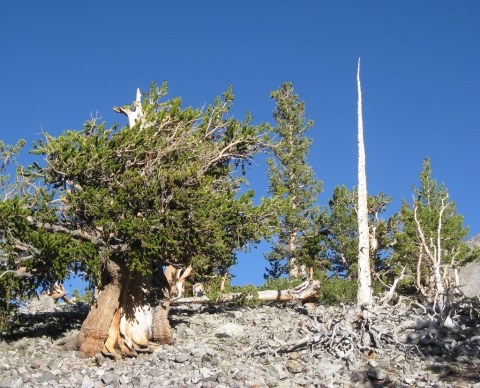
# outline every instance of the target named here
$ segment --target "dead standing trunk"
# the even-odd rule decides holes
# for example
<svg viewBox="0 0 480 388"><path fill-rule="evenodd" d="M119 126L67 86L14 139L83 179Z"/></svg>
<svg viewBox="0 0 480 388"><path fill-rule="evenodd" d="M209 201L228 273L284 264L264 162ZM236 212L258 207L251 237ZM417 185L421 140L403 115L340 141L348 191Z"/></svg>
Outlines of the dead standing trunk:
<svg viewBox="0 0 480 388"><path fill-rule="evenodd" d="M367 186L366 173L365 150L363 134L362 100L360 78L360 59L358 65L357 77L358 99L358 209L357 216L359 237L358 258L358 286L357 305L365 305L370 303L372 298L371 276L370 261L369 255L370 251L369 237L370 237L368 221Z"/></svg>

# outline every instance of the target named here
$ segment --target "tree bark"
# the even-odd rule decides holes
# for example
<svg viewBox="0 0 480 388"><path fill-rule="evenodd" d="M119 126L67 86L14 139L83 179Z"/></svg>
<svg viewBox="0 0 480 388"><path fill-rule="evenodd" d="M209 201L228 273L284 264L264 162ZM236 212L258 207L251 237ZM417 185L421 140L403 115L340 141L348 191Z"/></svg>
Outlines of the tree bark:
<svg viewBox="0 0 480 388"><path fill-rule="evenodd" d="M418 235L420 239L421 248L421 252L424 251L428 259L429 263L427 263L429 271L430 279L427 278L429 294L429 302L436 302L441 310L445 307L446 289L448 285L445 280L447 277L442 276L442 237L441 239L442 231L443 214L448 205L444 205L449 195L445 195L441 200L441 206L439 214L439 218L437 228L437 236L435 244L433 239L427 240L425 233L418 216L418 206L414 203L414 219L416 226ZM420 260L417 266L417 285L422 291L421 278L421 271Z"/></svg>
<svg viewBox="0 0 480 388"><path fill-rule="evenodd" d="M174 343L172 331L169 323L168 316L170 308L170 301L164 300L157 304L154 310L153 314L152 337L153 341L159 344L172 344Z"/></svg>
<svg viewBox="0 0 480 388"><path fill-rule="evenodd" d="M299 268L297 263L296 252L297 246L296 242L297 238L296 234L296 230L294 230L290 232L289 243L289 250L290 254L289 265L289 275L291 279L295 279L299 277ZM296 208L295 204L292 204L292 209Z"/></svg>
<svg viewBox="0 0 480 388"><path fill-rule="evenodd" d="M106 356L118 358L124 356L131 357L135 356L140 352L151 352L156 349L157 344L173 344L173 337L168 319L169 307L169 285L161 268L150 275L145 275L135 272L131 272L108 259L105 269L103 284L105 284L82 326L77 341L80 351L87 356L92 356L100 352Z"/></svg>
<svg viewBox="0 0 480 388"><path fill-rule="evenodd" d="M119 307L121 291L121 270L120 266L111 260L107 260L105 267L105 274L102 280L104 285L96 302L93 304L87 317L83 323L78 338L78 343L80 351L87 356L93 356L101 351L105 342L109 336L109 332L113 318Z"/></svg>
<svg viewBox="0 0 480 388"><path fill-rule="evenodd" d="M152 340L159 344L173 344L173 336L168 318L170 307L170 286L166 277L162 269L158 269L154 274L154 298L156 302L153 312L152 335Z"/></svg>
<svg viewBox="0 0 480 388"><path fill-rule="evenodd" d="M358 64L357 77L358 99L358 209L357 216L359 237L358 256L358 284L357 305L361 305L370 304L372 297L370 257L368 216L367 193L366 162L363 129L362 101L360 77L360 58Z"/></svg>

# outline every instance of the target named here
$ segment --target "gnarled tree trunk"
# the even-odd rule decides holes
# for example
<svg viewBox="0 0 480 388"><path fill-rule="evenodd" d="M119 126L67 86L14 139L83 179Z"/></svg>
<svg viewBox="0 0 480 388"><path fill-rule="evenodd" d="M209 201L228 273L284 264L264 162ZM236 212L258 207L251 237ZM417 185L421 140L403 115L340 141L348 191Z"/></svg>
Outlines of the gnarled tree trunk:
<svg viewBox="0 0 480 388"><path fill-rule="evenodd" d="M119 303L122 287L121 282L122 272L120 266L112 260L108 260L104 268L103 287L96 302L93 304L87 317L83 323L78 338L78 343L80 351L87 356L91 356L101 351L105 342L109 335L109 330L113 319L119 307Z"/></svg>
<svg viewBox="0 0 480 388"><path fill-rule="evenodd" d="M92 307L80 331L78 338L79 350L88 357L101 352L105 355L117 358L123 356L131 357L135 356L140 352L152 352L158 344L174 342L168 319L169 307L169 285L161 269L150 275L145 275L122 268L110 259L105 267L104 286L97 300Z"/></svg>

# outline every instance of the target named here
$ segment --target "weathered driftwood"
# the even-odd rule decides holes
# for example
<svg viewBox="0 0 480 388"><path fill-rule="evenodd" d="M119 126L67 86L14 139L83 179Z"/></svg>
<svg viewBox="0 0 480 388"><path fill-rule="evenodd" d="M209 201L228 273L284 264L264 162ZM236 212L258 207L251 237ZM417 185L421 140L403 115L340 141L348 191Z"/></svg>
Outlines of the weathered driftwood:
<svg viewBox="0 0 480 388"><path fill-rule="evenodd" d="M47 291L47 295L51 297L56 301L60 299L63 299L67 304L71 304L71 302L67 295L68 293L69 292L65 290L64 285L55 283L53 287L49 290Z"/></svg>
<svg viewBox="0 0 480 388"><path fill-rule="evenodd" d="M307 280L295 288L286 290L271 290L259 291L256 298L260 301L267 302L285 302L294 300L305 301L315 299L318 295L320 287L320 282L317 280ZM214 302L217 303L225 303L237 300L243 297L242 293L229 293L221 296L218 300L212 301L207 296L178 298L171 300L171 304L204 303ZM252 300L256 297L253 295L248 295L247 300Z"/></svg>

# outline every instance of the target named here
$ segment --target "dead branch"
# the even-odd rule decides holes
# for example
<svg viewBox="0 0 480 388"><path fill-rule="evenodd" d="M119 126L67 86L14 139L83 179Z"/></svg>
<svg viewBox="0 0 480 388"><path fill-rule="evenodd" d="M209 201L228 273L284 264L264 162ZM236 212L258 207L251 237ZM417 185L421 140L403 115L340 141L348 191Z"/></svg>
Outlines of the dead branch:
<svg viewBox="0 0 480 388"><path fill-rule="evenodd" d="M4 276L9 273L13 273L16 278L28 277L26 278L33 276L31 273L27 271L26 267L21 267L15 270L6 270L0 274L0 279Z"/></svg>
<svg viewBox="0 0 480 388"><path fill-rule="evenodd" d="M55 283L53 287L49 290L47 291L47 295L51 297L56 301L59 299L63 299L67 304L71 304L71 300L67 297L68 291L67 292L63 286L63 285Z"/></svg>
<svg viewBox="0 0 480 388"><path fill-rule="evenodd" d="M385 294L380 300L381 305L382 304L389 304L396 292L396 289L400 281L407 277L412 275L405 275L405 273L406 267L404 266L403 265L401 275L395 278L393 283Z"/></svg>
<svg viewBox="0 0 480 388"><path fill-rule="evenodd" d="M305 301L311 300L316 298L320 289L320 282L316 280L308 280L293 289L283 290L266 290L258 292L258 300L264 302L286 302L294 300ZM171 300L171 304L203 303L207 303L212 302L207 296L197 297L179 298ZM242 297L242 293L231 293L225 295L213 302L217 303L228 303L237 300ZM246 300L252 300L256 297L253 295L248 295Z"/></svg>
<svg viewBox="0 0 480 388"><path fill-rule="evenodd" d="M109 244L99 237L98 231L95 235L80 229L73 230L61 225L56 225L48 223L45 223L35 220L32 216L27 217L27 221L31 224L40 229L43 229L50 232L60 233L64 233L72 236L81 240L92 242L96 245L104 247L108 247L111 251L123 252L128 249L128 244Z"/></svg>

